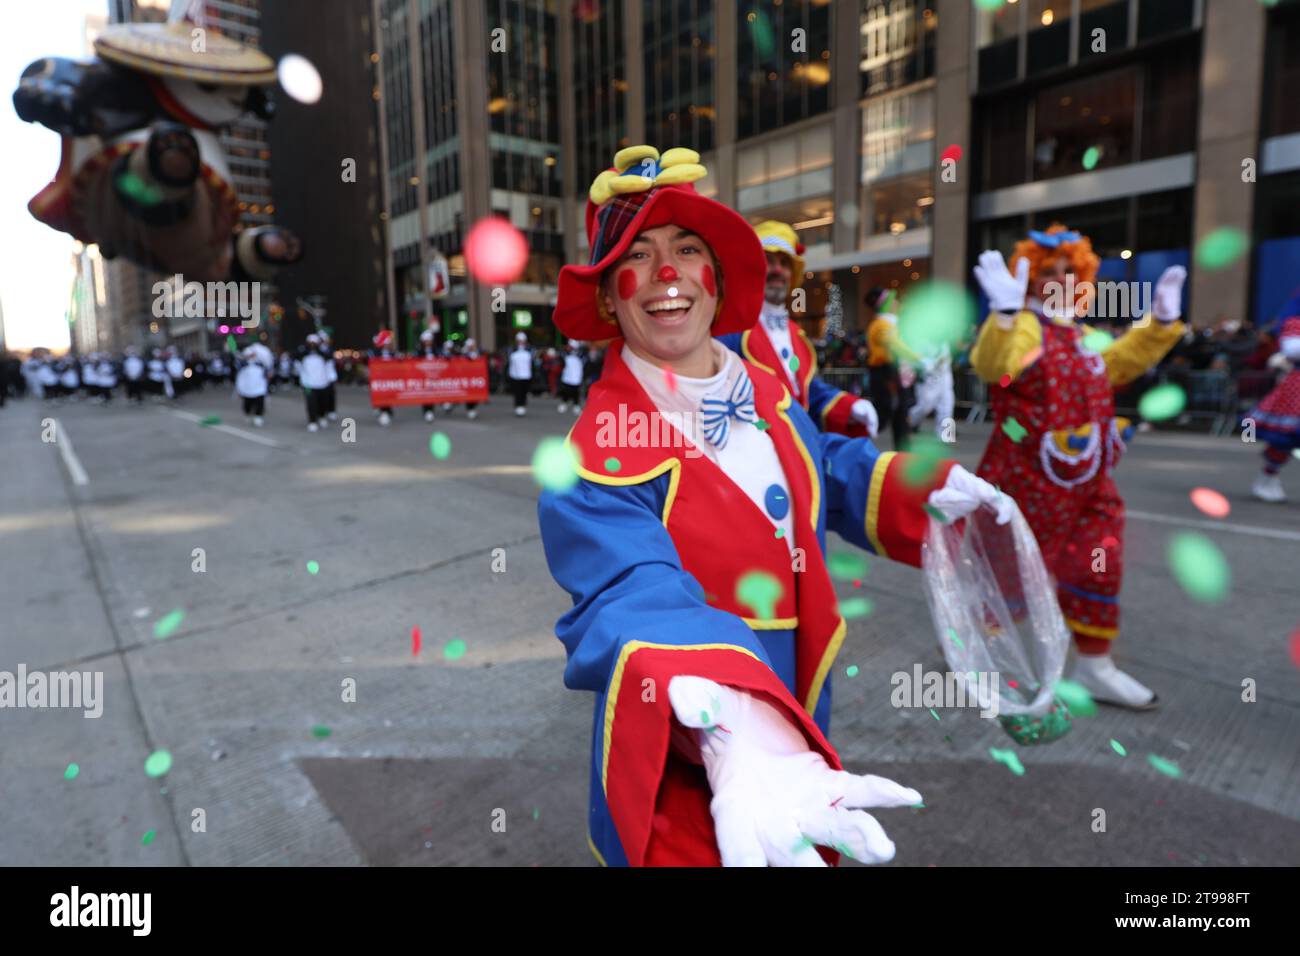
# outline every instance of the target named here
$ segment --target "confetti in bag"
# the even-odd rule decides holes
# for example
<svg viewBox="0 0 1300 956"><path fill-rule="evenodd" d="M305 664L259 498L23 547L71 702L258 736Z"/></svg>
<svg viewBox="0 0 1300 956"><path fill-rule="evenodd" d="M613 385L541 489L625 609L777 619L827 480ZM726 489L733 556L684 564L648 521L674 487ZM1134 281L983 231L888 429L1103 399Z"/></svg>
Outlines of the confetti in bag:
<svg viewBox="0 0 1300 956"><path fill-rule="evenodd" d="M1048 743L1067 732L1072 724L1067 706L1053 691L1063 672L1070 636L1056 599L1055 585L1044 565L1034 535L1017 507L1006 525L997 525L993 511L982 507L959 523L944 523L932 517L921 553L930 609L948 665L965 682L968 696L978 699L980 684L995 697L1001 726L1020 744ZM979 699L981 709L990 710L994 701ZM988 673L983 683L976 677Z"/></svg>

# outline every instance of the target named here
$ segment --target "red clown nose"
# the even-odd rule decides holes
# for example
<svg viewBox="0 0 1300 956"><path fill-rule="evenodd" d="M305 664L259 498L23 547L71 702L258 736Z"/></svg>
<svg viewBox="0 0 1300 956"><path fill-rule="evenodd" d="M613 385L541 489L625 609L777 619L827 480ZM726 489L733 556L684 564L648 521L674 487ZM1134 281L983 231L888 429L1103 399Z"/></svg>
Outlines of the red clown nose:
<svg viewBox="0 0 1300 956"><path fill-rule="evenodd" d="M657 272L657 279L661 281L676 281L679 277L677 271L670 265L665 265Z"/></svg>

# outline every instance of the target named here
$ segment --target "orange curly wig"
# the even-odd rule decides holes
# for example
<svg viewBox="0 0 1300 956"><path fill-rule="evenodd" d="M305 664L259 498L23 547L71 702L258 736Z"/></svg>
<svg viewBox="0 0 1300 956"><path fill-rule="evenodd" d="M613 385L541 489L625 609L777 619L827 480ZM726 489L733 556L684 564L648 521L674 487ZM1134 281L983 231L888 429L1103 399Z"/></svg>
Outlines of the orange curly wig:
<svg viewBox="0 0 1300 956"><path fill-rule="evenodd" d="M1060 259L1064 259L1068 272L1073 274L1076 291L1076 309L1079 314L1085 314L1088 305L1089 291L1094 287L1101 258L1093 251L1090 239L1082 234L1077 242L1063 242L1056 248L1044 247L1031 238L1018 241L1014 247L1008 267L1014 275L1019 259L1024 258L1030 262L1030 282L1034 281L1045 269L1052 266ZM1065 225L1054 223L1043 232L1053 234L1069 231Z"/></svg>

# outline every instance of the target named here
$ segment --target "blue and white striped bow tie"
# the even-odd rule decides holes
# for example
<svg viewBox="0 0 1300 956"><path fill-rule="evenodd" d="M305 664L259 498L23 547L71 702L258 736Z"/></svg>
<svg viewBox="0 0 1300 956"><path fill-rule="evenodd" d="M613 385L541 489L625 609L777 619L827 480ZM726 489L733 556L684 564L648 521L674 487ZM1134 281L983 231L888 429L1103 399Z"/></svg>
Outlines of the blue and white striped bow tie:
<svg viewBox="0 0 1300 956"><path fill-rule="evenodd" d="M724 449L729 437L731 419L752 423L757 420L753 387L748 375L742 372L733 383L729 394L725 397L717 393L706 396L701 401L701 422L705 438L719 450Z"/></svg>
<svg viewBox="0 0 1300 956"><path fill-rule="evenodd" d="M779 331L785 324L787 320L787 315L779 312L773 313L764 311L762 314L762 319L767 328L772 331Z"/></svg>

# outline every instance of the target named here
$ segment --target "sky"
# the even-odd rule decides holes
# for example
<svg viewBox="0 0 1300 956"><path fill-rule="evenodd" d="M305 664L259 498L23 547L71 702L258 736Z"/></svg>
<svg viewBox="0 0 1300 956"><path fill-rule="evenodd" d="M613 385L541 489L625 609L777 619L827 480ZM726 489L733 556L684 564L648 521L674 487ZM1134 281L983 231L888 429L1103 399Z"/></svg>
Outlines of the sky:
<svg viewBox="0 0 1300 956"><path fill-rule="evenodd" d="M84 18L89 14L107 14L108 0L44 0L25 17L13 17L0 32L0 172L0 302L3 312L7 348L25 350L39 345L61 350L70 343L66 318L72 283L72 237L37 222L26 209L27 202L53 178L58 166L60 151L59 136L45 127L21 122L13 111L12 94L25 66L44 55L84 58Z"/></svg>

